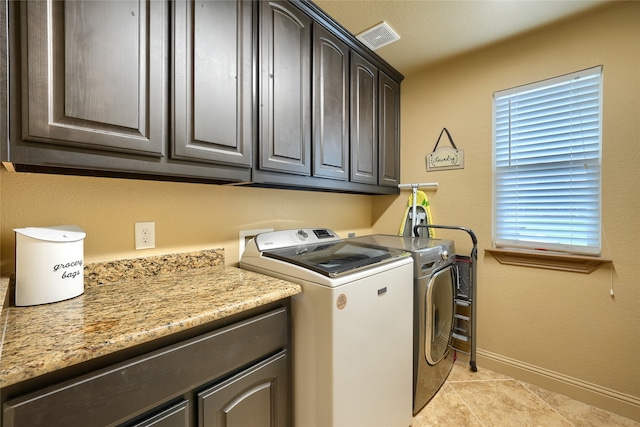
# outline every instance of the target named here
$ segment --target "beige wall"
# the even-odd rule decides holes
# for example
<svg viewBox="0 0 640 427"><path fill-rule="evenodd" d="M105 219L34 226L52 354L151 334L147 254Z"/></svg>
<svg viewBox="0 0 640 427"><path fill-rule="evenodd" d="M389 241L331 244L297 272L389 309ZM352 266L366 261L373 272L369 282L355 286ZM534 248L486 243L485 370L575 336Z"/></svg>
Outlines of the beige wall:
<svg viewBox="0 0 640 427"><path fill-rule="evenodd" d="M478 332L479 365L522 376L575 396L585 391L585 401L602 394L606 401L597 403L629 416L629 401L636 413L640 399L640 183L640 25L640 3L625 3L559 26L457 60L406 78L402 88L402 182L439 181L439 190L428 192L436 223L465 225L477 232L480 242ZM176 183L0 172L1 268L4 274L14 271L14 227L77 224L86 230L85 261L91 262L224 246L229 265L238 262L238 230L271 227L278 229L307 226L324 226L341 233L397 232L409 193L378 197ZM598 65L604 64L603 217L606 239L604 255L613 258L613 271L606 266L589 275L499 265L484 249L491 246L491 98L494 91ZM438 135L444 125L450 130L456 142L465 152L465 169L425 173L424 156L432 150ZM137 221L156 221L156 250L134 251L133 224ZM460 251L469 250L465 235L456 237ZM608 296L611 285L615 290L615 298Z"/></svg>
<svg viewBox="0 0 640 427"><path fill-rule="evenodd" d="M224 247L227 264L232 265L238 262L238 234L240 230L268 228L281 229L303 227L329 227L346 238L348 232L355 232L359 235L370 233L372 196L353 195L180 183L19 173L10 173L3 170L0 176L2 235L2 273L13 272L15 267L14 252L15 237L13 229L21 227L72 224L78 225L86 231L85 248L85 262L92 262L210 248ZM134 251L134 221L156 221L156 249Z"/></svg>
<svg viewBox="0 0 640 427"><path fill-rule="evenodd" d="M580 18L455 60L407 77L402 86L402 179L404 183L437 181L441 185L436 192L427 192L436 223L464 225L473 229L479 237L478 314L478 343L479 364L563 390L580 398L596 401L597 394L603 395L609 408L640 420L640 22L640 1L618 4ZM590 275L501 265L483 249L491 247L492 190L492 92L600 65L604 67L603 138L603 255L613 259L613 269L606 265ZM465 169L425 173L424 155L431 152L442 127L447 127L459 148L464 149ZM374 199L374 231L387 231L396 227L398 214L406 201L404 196L398 199L387 197ZM613 299L608 293L612 286L615 292ZM440 237L453 235L440 232ZM589 394L591 387L598 392Z"/></svg>

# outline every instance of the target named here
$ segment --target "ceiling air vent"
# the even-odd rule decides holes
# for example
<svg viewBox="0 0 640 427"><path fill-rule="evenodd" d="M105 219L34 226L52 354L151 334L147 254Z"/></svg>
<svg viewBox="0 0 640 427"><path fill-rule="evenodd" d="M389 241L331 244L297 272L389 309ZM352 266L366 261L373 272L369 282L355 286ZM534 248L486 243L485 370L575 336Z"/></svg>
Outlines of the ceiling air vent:
<svg viewBox="0 0 640 427"><path fill-rule="evenodd" d="M400 39L400 37L386 22L382 22L358 34L356 37L368 47L373 50L375 50L381 47L396 41Z"/></svg>

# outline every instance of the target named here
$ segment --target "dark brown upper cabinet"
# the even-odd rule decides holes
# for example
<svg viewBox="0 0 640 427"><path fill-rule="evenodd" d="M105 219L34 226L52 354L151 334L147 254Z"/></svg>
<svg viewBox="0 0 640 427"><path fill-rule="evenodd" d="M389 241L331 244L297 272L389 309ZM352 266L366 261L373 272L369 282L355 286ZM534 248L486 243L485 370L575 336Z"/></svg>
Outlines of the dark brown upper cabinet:
<svg viewBox="0 0 640 427"><path fill-rule="evenodd" d="M320 25L315 25L314 33L313 59L314 63L313 80L313 110L314 114L313 137L313 176L345 180L349 180L349 50L346 44Z"/></svg>
<svg viewBox="0 0 640 427"><path fill-rule="evenodd" d="M400 173L400 83L403 77L309 0L227 1L155 0L79 1L5 1L6 23L0 35L0 82L9 82L7 95L0 87L0 102L9 109L8 122L0 121L0 134L5 135L0 158L10 170L222 183L369 194L396 194Z"/></svg>
<svg viewBox="0 0 640 427"><path fill-rule="evenodd" d="M126 1L40 1L8 2L9 92L10 123L8 144L2 145L2 160L17 171L38 171L125 177L151 177L160 179L215 182L219 183L248 181L251 174L253 49L252 2L204 2L199 4L183 1L130 0Z"/></svg>
<svg viewBox="0 0 640 427"><path fill-rule="evenodd" d="M172 101L174 117L172 131L172 158L246 166L251 167L252 118L252 3L248 1L213 1L197 2L178 0L173 3L173 53L172 64L173 80Z"/></svg>
<svg viewBox="0 0 640 427"><path fill-rule="evenodd" d="M377 102L378 86L378 69L356 52L351 53L351 79L350 83L351 103L351 181L366 184L378 185L378 108Z"/></svg>
<svg viewBox="0 0 640 427"><path fill-rule="evenodd" d="M398 192L397 185L391 183L399 181L399 86L402 76L381 60L309 1L271 1L259 2L259 110L258 165L252 169L252 185L376 194L393 194ZM382 70L388 72L381 78Z"/></svg>
<svg viewBox="0 0 640 427"><path fill-rule="evenodd" d="M24 140L75 146L96 147L105 150L136 153L152 156L165 156L167 68L164 64L166 49L165 27L166 3L153 1L148 3L132 1L123 2L81 1L60 2L30 1L15 4L24 18L21 36L24 42L22 52L23 69L21 93L13 94L21 97L23 118L21 136Z"/></svg>
<svg viewBox="0 0 640 427"><path fill-rule="evenodd" d="M259 134L259 170L276 171L308 176L311 172L311 26L311 18L289 2L260 1L259 112L260 117Z"/></svg>
<svg viewBox="0 0 640 427"><path fill-rule="evenodd" d="M379 128L378 132L379 144L379 170L378 184L382 186L397 187L400 182L400 85L383 72L379 71L378 77L379 87L378 91L379 105Z"/></svg>

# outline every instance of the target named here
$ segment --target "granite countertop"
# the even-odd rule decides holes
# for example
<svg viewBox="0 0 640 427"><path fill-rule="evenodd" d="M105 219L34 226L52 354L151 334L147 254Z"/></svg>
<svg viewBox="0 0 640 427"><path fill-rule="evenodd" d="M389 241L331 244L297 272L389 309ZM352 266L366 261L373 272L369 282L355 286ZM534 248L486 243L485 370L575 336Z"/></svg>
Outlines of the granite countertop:
<svg viewBox="0 0 640 427"><path fill-rule="evenodd" d="M213 250L85 265L84 275L85 283L84 294L70 300L30 307L4 306L0 317L3 333L0 349L0 387L4 387L60 369L137 345L298 294L302 290L297 284L233 267L224 266L224 251ZM9 280L3 277L0 281L0 296L4 296L9 288Z"/></svg>

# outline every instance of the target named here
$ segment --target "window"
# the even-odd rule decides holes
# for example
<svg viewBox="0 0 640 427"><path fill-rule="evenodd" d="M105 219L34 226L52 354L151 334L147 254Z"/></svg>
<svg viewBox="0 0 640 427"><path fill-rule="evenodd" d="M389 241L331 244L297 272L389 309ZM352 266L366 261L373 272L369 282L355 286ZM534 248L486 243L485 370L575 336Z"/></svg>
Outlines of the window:
<svg viewBox="0 0 640 427"><path fill-rule="evenodd" d="M496 247L534 249L593 255L600 255L601 167L601 100L602 66L571 74L495 93L493 106L494 128L494 199L493 240Z"/></svg>

